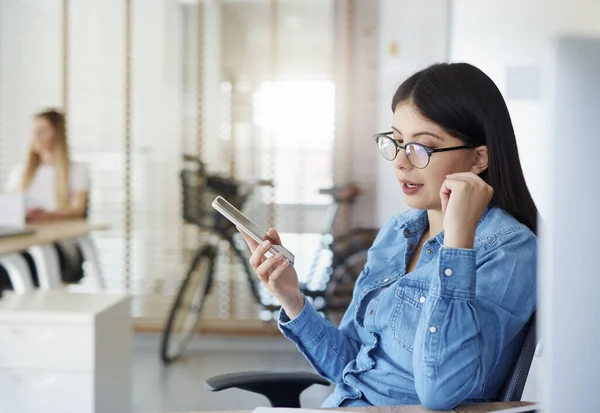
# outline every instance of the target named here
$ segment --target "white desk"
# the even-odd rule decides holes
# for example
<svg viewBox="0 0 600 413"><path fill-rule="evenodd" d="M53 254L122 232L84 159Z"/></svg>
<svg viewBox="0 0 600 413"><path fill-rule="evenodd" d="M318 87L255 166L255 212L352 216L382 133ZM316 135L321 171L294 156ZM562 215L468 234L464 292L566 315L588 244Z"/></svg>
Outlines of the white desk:
<svg viewBox="0 0 600 413"><path fill-rule="evenodd" d="M95 223L84 220L66 220L27 225L36 232L31 235L9 237L0 239L0 262L6 269L13 285L14 291L20 293L33 290L33 285L27 264L20 254L23 251L29 251L35 263L41 289L49 290L62 287L58 257L53 243L62 240L75 239L81 250L84 260L90 263L93 278L98 288L102 289L102 278L97 255L88 233L93 231L107 229L108 225Z"/></svg>
<svg viewBox="0 0 600 413"><path fill-rule="evenodd" d="M126 296L113 294L81 294L62 291L38 291L21 294L9 293L0 298L0 412L31 413L66 412L88 413L129 412L131 408L131 345L132 335L129 300Z"/></svg>

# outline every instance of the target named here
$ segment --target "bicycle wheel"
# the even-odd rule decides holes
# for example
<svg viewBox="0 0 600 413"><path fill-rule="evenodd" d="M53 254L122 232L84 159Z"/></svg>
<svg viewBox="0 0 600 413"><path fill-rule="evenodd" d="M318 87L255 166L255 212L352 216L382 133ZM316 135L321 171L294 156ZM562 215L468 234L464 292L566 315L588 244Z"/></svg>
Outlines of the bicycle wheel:
<svg viewBox="0 0 600 413"><path fill-rule="evenodd" d="M163 333L161 345L161 359L166 364L173 362L183 354L196 330L200 317L200 313L206 296L210 291L212 285L216 252L212 246L206 245L198 250L194 258L185 278L181 284L177 295L174 301Z"/></svg>

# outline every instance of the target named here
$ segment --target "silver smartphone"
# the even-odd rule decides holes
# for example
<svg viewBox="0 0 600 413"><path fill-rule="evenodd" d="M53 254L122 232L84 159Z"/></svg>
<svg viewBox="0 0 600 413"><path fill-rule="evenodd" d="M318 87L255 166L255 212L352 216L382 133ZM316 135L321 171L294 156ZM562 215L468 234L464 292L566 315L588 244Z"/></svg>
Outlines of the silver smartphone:
<svg viewBox="0 0 600 413"><path fill-rule="evenodd" d="M266 240L270 240L272 245L269 251L272 255L274 255L281 252L286 259L293 265L294 263L294 255L282 246L277 244L267 233L255 224L237 209L222 197L218 196L212 203L212 207L222 214L225 217L242 230L259 244Z"/></svg>

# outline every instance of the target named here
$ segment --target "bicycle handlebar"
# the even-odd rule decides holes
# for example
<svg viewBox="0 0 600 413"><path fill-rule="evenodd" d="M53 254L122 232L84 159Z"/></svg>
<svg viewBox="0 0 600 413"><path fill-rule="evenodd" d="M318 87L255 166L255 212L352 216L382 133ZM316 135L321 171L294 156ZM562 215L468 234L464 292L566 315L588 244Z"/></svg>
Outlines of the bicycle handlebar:
<svg viewBox="0 0 600 413"><path fill-rule="evenodd" d="M198 157L194 155L187 154L183 154L183 160L187 162L193 162L202 163L199 157Z"/></svg>
<svg viewBox="0 0 600 413"><path fill-rule="evenodd" d="M246 186L261 187L274 187L274 183L272 179L261 179L254 181L244 181L231 178L224 178L217 175L206 175L212 177L217 177L229 180L234 183ZM198 156L190 154L183 154L182 157L184 162L193 162L199 164L201 168L202 173L204 173L204 164Z"/></svg>
<svg viewBox="0 0 600 413"><path fill-rule="evenodd" d="M360 189L354 184L350 184L342 187L336 187L320 189L319 192L321 194L331 195L337 203L353 203L355 200L361 193Z"/></svg>
<svg viewBox="0 0 600 413"><path fill-rule="evenodd" d="M340 204L345 203L353 203L361 193L360 189L355 184L350 184L342 187L338 186L327 188L319 189L319 193L332 196L335 202ZM274 183L272 179L267 180L263 179L255 181L241 181L229 178L232 181L240 184L261 187L274 187ZM194 162L200 164L203 168L204 164L198 156L189 154L182 154L184 162Z"/></svg>
<svg viewBox="0 0 600 413"><path fill-rule="evenodd" d="M273 180L257 180L259 181L247 182L250 184L254 186L255 186L274 187L274 183Z"/></svg>

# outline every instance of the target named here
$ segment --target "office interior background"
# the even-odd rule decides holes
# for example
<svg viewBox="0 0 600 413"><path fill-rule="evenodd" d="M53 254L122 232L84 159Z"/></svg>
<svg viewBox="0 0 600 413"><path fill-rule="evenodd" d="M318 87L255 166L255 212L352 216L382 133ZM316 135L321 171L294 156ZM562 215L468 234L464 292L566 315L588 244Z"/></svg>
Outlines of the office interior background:
<svg viewBox="0 0 600 413"><path fill-rule="evenodd" d="M260 307L253 298L242 265L221 242L214 289L207 298L189 356L182 365L163 368L158 358L158 344L167 316L193 253L210 235L183 220L180 171L187 166L183 154L199 158L210 173L247 183L250 196L244 210L261 228L277 227L287 248L295 254L300 281L309 281L312 261L325 228L331 197L318 192L322 188L353 183L362 191L354 204L340 208L334 234L357 228L379 228L390 216L407 209L389 163L380 157L370 136L391 128L390 101L396 87L410 74L435 62L462 61L477 65L495 81L507 102L514 125L526 179L543 221L553 211L549 179L553 125L556 41L562 37L600 39L600 1L592 0L158 0L0 0L0 184L6 182L13 167L24 160L29 147L32 114L49 107L65 111L71 158L87 163L92 174L88 220L106 223L109 229L92 233L107 292L129 294L133 337L131 411L250 409L267 402L258 396L244 393L213 394L203 389L202 380L215 374L246 369L310 368L278 332L273 312ZM543 348L534 361L524 400L541 400L539 363L545 354ZM305 405L317 407L331 389L309 389ZM96 292L96 287L85 277L72 292ZM261 179L273 181L273 188L252 185Z"/></svg>

